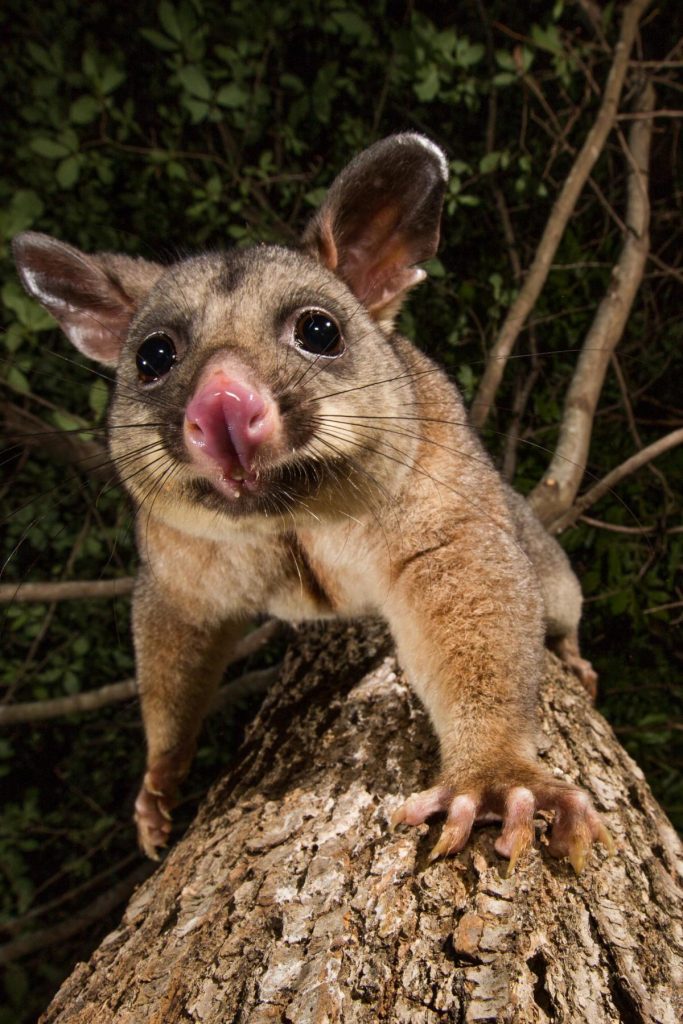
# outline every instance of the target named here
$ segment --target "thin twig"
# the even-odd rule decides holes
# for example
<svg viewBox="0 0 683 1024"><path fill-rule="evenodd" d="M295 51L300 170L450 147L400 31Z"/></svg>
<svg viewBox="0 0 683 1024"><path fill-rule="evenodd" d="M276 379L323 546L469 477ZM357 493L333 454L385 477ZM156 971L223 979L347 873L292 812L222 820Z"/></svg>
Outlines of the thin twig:
<svg viewBox="0 0 683 1024"><path fill-rule="evenodd" d="M642 449L644 445L636 423L625 377L616 353L612 353L611 363L617 379L622 398L622 402L626 414L630 432L637 448ZM670 501L674 498L665 476L653 463L648 463L647 468L658 480Z"/></svg>
<svg viewBox="0 0 683 1024"><path fill-rule="evenodd" d="M53 699L27 702L0 707L0 726L6 726L47 720L66 715L97 710L107 705L134 698L137 691L135 679L129 679L92 690ZM276 665L273 669L261 670L247 673L230 682L217 693L212 706L212 710L224 707L254 693L263 692L268 687L280 667ZM235 648L228 664L233 664L250 656L267 644L282 627L278 620L270 620L243 639Z"/></svg>
<svg viewBox="0 0 683 1024"><path fill-rule="evenodd" d="M627 526L611 523L581 514L579 521L595 528L617 533L637 536L638 535L650 534L654 532L658 529L656 525L631 526Z"/></svg>
<svg viewBox="0 0 683 1024"><path fill-rule="evenodd" d="M24 935L0 946L0 964L6 964L18 958L63 942L82 932L92 925L98 923L117 906L127 900L135 888L147 878L154 869L154 865L147 861L138 867L125 878L113 886L82 910L74 910L67 919L52 927Z"/></svg>
<svg viewBox="0 0 683 1024"><path fill-rule="evenodd" d="M642 449L616 467L586 492L565 512L548 526L549 532L558 533L570 526L582 515L584 511L600 499L623 479L639 469L650 461L683 442L683 427L668 434Z"/></svg>
<svg viewBox="0 0 683 1024"><path fill-rule="evenodd" d="M664 611L672 610L678 608L683 607L683 601L681 600L675 601L655 606L643 610L644 615L652 614Z"/></svg>
<svg viewBox="0 0 683 1024"><path fill-rule="evenodd" d="M133 591L134 577L122 577L114 580L87 580L0 584L0 603L49 602L49 603L66 600L121 597L129 594Z"/></svg>
<svg viewBox="0 0 683 1024"><path fill-rule="evenodd" d="M105 869L64 893L42 904L35 906L19 917L0 923L0 929L10 935L19 933L32 921L81 896L86 892L99 885L113 874L119 873L133 861L138 861L139 853L133 850L121 860L109 865Z"/></svg>
<svg viewBox="0 0 683 1024"><path fill-rule="evenodd" d="M683 110L661 109L653 112L652 115L642 112L622 113L617 116L617 121L629 121L651 117L664 117L680 119L683 118Z"/></svg>
<svg viewBox="0 0 683 1024"><path fill-rule="evenodd" d="M631 0L624 10L620 36L614 50L614 57L605 88L602 102L594 123L555 203L525 281L507 316L492 350L471 411L472 423L480 429L486 421L502 378L507 360L518 336L542 289L565 228L591 170L600 154L608 135L615 123L620 97L639 20L652 0Z"/></svg>
<svg viewBox="0 0 683 1024"><path fill-rule="evenodd" d="M136 693L135 679L130 679L106 685L95 690L87 691L57 698L11 704L0 707L0 726L8 726L22 723L43 721L66 715L97 710L107 705L132 698Z"/></svg>

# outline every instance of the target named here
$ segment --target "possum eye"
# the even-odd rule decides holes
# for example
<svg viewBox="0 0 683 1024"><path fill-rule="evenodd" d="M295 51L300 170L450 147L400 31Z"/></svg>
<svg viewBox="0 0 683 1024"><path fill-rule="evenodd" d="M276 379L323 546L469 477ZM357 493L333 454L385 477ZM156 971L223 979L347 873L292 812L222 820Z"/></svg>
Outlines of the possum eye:
<svg viewBox="0 0 683 1024"><path fill-rule="evenodd" d="M155 332L147 337L138 348L136 356L136 363L139 379L143 383L151 383L166 375L171 369L176 359L176 349L173 340L166 334L162 332Z"/></svg>
<svg viewBox="0 0 683 1024"><path fill-rule="evenodd" d="M294 326L294 340L299 347L310 353L327 357L335 357L341 355L344 350L344 343L338 324L328 313L318 310L306 310L299 315Z"/></svg>

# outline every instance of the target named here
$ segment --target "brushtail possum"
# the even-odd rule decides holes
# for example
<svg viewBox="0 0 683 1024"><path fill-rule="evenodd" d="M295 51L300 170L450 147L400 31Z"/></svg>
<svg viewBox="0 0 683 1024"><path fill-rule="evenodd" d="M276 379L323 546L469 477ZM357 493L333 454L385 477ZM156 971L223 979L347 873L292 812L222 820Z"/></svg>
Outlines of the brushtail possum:
<svg viewBox="0 0 683 1024"><path fill-rule="evenodd" d="M414 826L439 811L447 814L433 857L461 851L476 820L496 816L503 822L495 849L512 863L533 843L535 811L554 811L549 851L581 870L594 840L610 845L610 837L586 793L549 773L536 758L536 704L545 635L590 689L596 677L579 653L577 635L582 595L566 558L521 499L504 484L468 423L461 396L443 372L393 327L405 294L426 276L417 265L435 255L448 166L441 150L419 134L389 136L361 153L338 175L296 249L267 245L188 258L169 266L109 253L89 255L43 234L24 232L13 243L22 283L56 319L78 350L117 372L109 419L110 452L136 508L140 567L133 600L133 631L148 760L135 811L140 846L153 859L168 840L176 792L189 767L203 716L236 642L253 616L264 613L291 621L371 614L384 616L393 634L401 664L431 717L440 745L442 770L434 787L409 797L393 821Z"/></svg>

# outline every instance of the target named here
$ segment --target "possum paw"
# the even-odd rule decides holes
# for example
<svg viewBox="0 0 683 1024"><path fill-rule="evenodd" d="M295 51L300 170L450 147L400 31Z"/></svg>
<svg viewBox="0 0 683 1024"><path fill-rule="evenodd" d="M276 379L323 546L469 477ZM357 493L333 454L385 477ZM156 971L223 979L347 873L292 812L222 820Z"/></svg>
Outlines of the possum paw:
<svg viewBox="0 0 683 1024"><path fill-rule="evenodd" d="M136 825L139 845L146 856L153 860L159 861L159 848L166 846L171 830L171 809L173 802L158 787L151 772L147 772L135 803L134 821Z"/></svg>
<svg viewBox="0 0 683 1024"><path fill-rule="evenodd" d="M591 663L581 655L576 635L568 635L549 642L551 647L563 663L580 681L588 693L594 703L597 697L598 681L599 677Z"/></svg>
<svg viewBox="0 0 683 1024"><path fill-rule="evenodd" d="M134 820L136 824L139 844L144 853L153 860L159 860L159 848L166 845L171 832L171 811L177 802L178 787L186 775L194 750L193 746L187 745L175 749L157 759L148 767L135 803Z"/></svg>
<svg viewBox="0 0 683 1024"><path fill-rule="evenodd" d="M429 861L458 852L467 844L474 822L502 819L502 831L495 843L495 849L500 855L509 859L508 876L512 873L518 861L535 844L534 814L538 811L551 811L554 815L548 849L555 858L567 857L578 875L583 869L593 842L600 842L610 853L614 852L613 840L586 793L575 787L547 780L527 785L488 785L478 790L460 793L450 786L440 785L411 796L392 816L392 827L402 824L418 825L437 812L445 812L447 816L440 837L430 854Z"/></svg>

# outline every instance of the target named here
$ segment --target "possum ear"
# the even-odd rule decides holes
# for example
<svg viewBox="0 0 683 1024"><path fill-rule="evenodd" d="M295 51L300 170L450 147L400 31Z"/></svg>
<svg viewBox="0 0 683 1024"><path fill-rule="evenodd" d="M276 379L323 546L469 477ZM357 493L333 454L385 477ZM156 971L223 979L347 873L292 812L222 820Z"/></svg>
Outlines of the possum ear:
<svg viewBox="0 0 683 1024"><path fill-rule="evenodd" d="M414 265L434 256L439 242L439 223L448 176L448 167L444 153L433 143L419 134L407 133L388 137L362 152L344 169L333 183L323 204L308 226L302 240L308 251L339 276L376 319L391 322L407 291L427 275Z"/></svg>
<svg viewBox="0 0 683 1024"><path fill-rule="evenodd" d="M116 366L132 317L165 268L143 260L109 253L90 255L42 233L27 231L16 236L12 244L13 253L22 283L29 294L40 302L58 322L73 345L87 356L109 366Z"/></svg>

